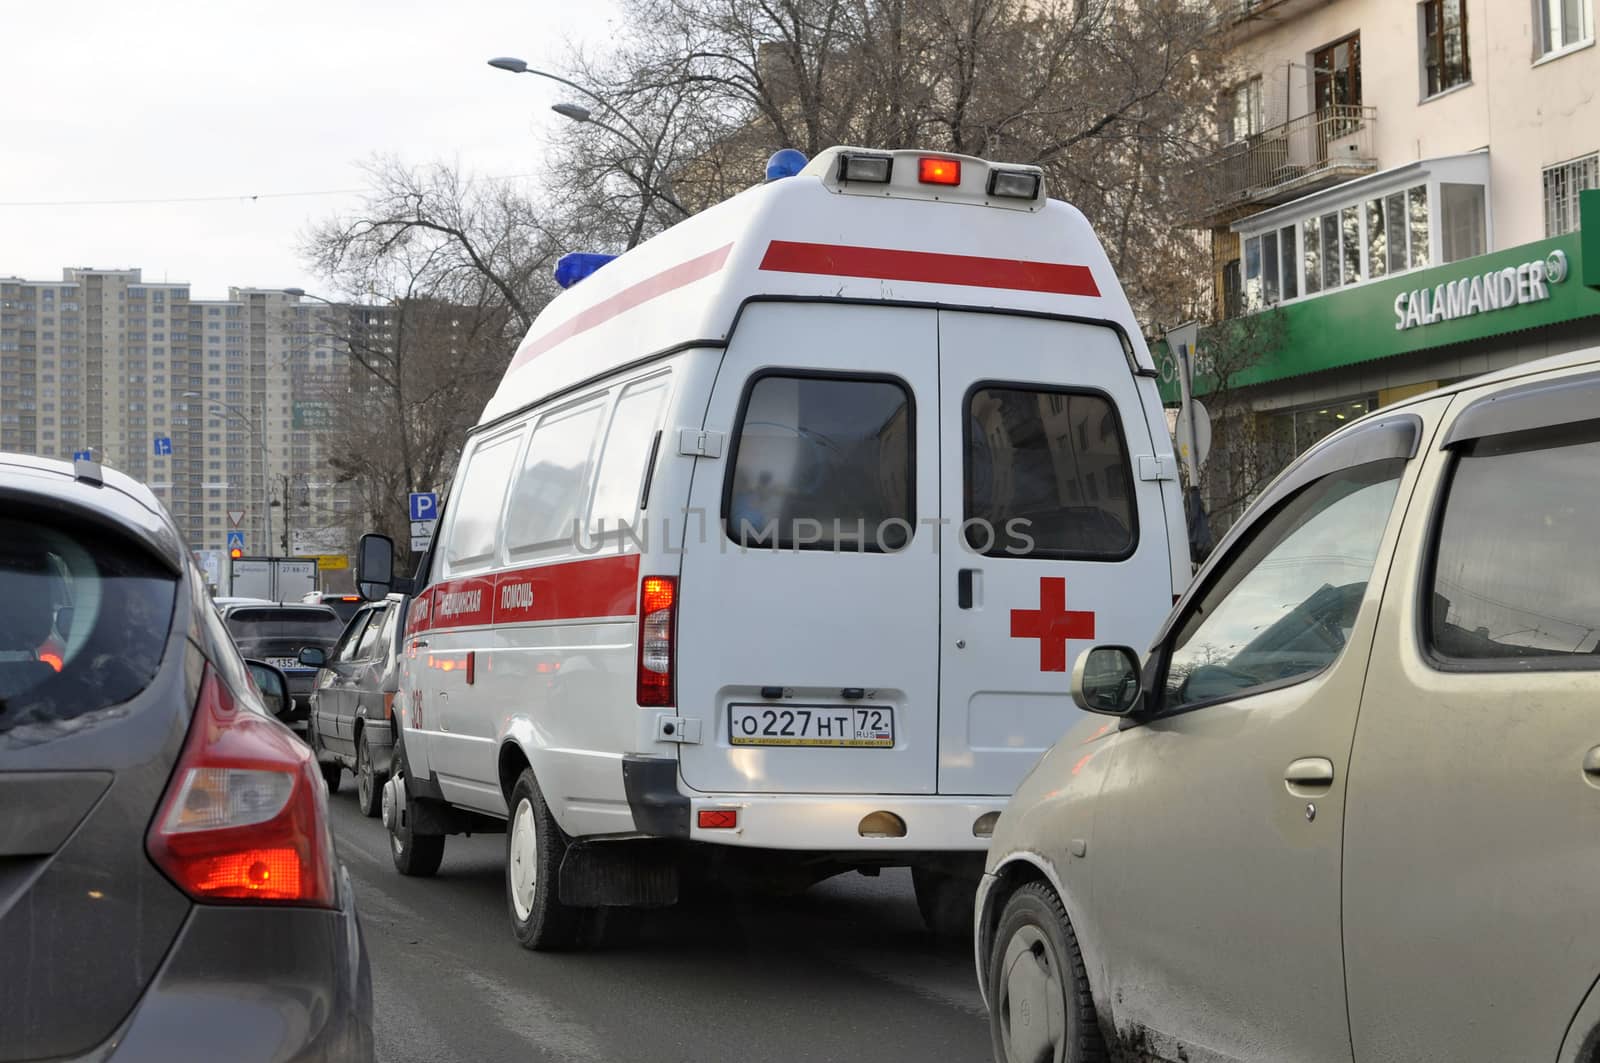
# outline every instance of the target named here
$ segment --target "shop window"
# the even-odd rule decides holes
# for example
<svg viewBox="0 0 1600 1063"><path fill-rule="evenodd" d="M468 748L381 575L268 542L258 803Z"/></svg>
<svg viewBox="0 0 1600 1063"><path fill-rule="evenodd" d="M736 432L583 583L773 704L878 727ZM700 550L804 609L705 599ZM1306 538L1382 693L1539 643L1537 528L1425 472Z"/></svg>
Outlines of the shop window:
<svg viewBox="0 0 1600 1063"><path fill-rule="evenodd" d="M1552 237L1577 230L1579 226L1579 191L1600 187L1600 154L1591 154L1586 156L1543 169L1543 185L1546 237Z"/></svg>
<svg viewBox="0 0 1600 1063"><path fill-rule="evenodd" d="M1425 0L1420 6L1425 96L1433 96L1470 81L1467 41L1467 17L1465 0Z"/></svg>

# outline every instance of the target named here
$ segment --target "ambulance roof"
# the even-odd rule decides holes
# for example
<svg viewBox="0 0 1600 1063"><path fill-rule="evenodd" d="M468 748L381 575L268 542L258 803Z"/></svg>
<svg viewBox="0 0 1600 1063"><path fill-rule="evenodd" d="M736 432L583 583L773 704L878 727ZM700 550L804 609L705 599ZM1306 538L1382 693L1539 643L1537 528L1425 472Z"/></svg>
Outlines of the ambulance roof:
<svg viewBox="0 0 1600 1063"><path fill-rule="evenodd" d="M1153 363L1110 262L1083 214L1063 201L1006 201L987 194L992 170L1038 172L959 156L939 155L962 163L959 188L918 184L916 161L928 152L877 152L895 158L891 183L872 185L839 181L839 155L863 149L835 148L823 153L796 175L748 190L687 219L611 262L550 301L518 349L479 423L490 422L590 379L666 350L727 342L742 303L757 296L834 298L1038 312L1109 321L1130 339L1139 368L1153 372Z"/></svg>

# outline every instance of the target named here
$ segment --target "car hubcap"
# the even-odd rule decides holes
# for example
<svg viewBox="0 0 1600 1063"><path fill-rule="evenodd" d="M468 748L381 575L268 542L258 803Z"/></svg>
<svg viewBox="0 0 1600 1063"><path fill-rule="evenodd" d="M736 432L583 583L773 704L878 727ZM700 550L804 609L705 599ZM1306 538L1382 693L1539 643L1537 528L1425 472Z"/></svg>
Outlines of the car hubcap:
<svg viewBox="0 0 1600 1063"><path fill-rule="evenodd" d="M357 756L357 776L359 796L363 810L370 808L372 792L372 779L365 738L363 737L358 745Z"/></svg>
<svg viewBox="0 0 1600 1063"><path fill-rule="evenodd" d="M513 905L519 920L527 920L532 910L537 882L537 838L533 812L530 801L524 797L518 804L514 816L510 844L509 872Z"/></svg>
<svg viewBox="0 0 1600 1063"><path fill-rule="evenodd" d="M1039 928L1025 925L1012 936L1004 954L999 1011L1003 1041L1008 1063L1050 1063L1063 1059L1066 1045L1066 1012L1063 977L1049 942Z"/></svg>

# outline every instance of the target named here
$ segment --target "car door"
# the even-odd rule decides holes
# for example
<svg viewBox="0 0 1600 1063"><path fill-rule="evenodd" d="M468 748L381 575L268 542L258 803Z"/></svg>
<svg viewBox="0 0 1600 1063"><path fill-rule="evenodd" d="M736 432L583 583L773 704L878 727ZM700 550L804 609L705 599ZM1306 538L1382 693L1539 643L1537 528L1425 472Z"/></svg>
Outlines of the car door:
<svg viewBox="0 0 1600 1063"><path fill-rule="evenodd" d="M1350 1020L1357 1059L1555 1060L1572 1017L1600 974L1600 910L1593 895L1600 871L1600 573L1595 544L1600 503L1600 372L1585 373L1521 386L1480 388L1459 394L1406 519L1383 610L1354 744L1346 820L1344 893ZM1566 1059L1593 1029L1572 1029Z"/></svg>
<svg viewBox="0 0 1600 1063"><path fill-rule="evenodd" d="M1066 678L1077 652L1098 642L1146 646L1171 607L1172 567L1159 481L1137 479L1135 467L1152 463L1155 452L1139 389L1117 332L1106 326L987 313L939 311L939 402L941 465L940 635L939 793L1009 795L1042 753L1081 715L1071 702Z"/></svg>
<svg viewBox="0 0 1600 1063"><path fill-rule="evenodd" d="M1340 868L1345 774L1382 581L1399 522L1390 515L1415 478L1414 452L1427 422L1407 412L1370 423L1317 446L1275 482L1233 531L1174 614L1146 666L1150 690L1143 714L1119 735L1097 807L1090 871L1099 951L1105 958L1105 988L1119 1029L1170 1059L1350 1061L1340 931Z"/></svg>
<svg viewBox="0 0 1600 1063"><path fill-rule="evenodd" d="M313 712L319 740L329 752L348 754L353 752L348 746L348 731L342 727L342 721L350 710L346 704L351 695L351 685L355 671L354 658L370 616L371 607L365 607L353 617L316 676Z"/></svg>
<svg viewBox="0 0 1600 1063"><path fill-rule="evenodd" d="M931 793L936 789L938 638L937 320L935 310L803 303L757 303L745 309L721 367L706 414L705 428L729 434L726 461L696 463L689 510L713 515L703 533L686 532L678 620L678 706L705 719L701 742L679 745L683 779L702 791L840 793Z"/></svg>
<svg viewBox="0 0 1600 1063"><path fill-rule="evenodd" d="M381 670L391 610L386 602L372 605L368 615L367 624L353 653L351 673L340 706L338 725L341 742L347 745L353 756L355 748L355 725L357 718L370 708L371 692L377 688L376 673Z"/></svg>

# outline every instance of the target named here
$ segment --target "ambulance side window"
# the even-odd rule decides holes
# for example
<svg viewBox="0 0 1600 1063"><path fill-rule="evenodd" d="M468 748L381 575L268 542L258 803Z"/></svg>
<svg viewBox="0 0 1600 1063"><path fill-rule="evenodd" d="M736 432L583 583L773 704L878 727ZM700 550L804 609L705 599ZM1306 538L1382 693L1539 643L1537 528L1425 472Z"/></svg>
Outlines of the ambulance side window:
<svg viewBox="0 0 1600 1063"><path fill-rule="evenodd" d="M970 548L992 556L1118 560L1131 555L1137 542L1137 517L1127 445L1114 404L1103 393L981 382L968 393L966 407L964 522Z"/></svg>
<svg viewBox="0 0 1600 1063"><path fill-rule="evenodd" d="M526 459L511 496L506 527L507 545L512 552L563 544L577 545L576 524L582 512L595 458L596 438L608 404L603 394L542 415L529 442Z"/></svg>
<svg viewBox="0 0 1600 1063"><path fill-rule="evenodd" d="M637 522L646 468L668 393L668 377L663 374L629 384L618 398L598 461L595 486L589 510L589 524L592 535L615 534Z"/></svg>
<svg viewBox="0 0 1600 1063"><path fill-rule="evenodd" d="M789 371L757 376L748 387L740 413L724 489L723 516L727 537L744 546L877 552L899 550L911 541L915 520L912 456L914 408L908 388L898 379L879 376L829 376Z"/></svg>
<svg viewBox="0 0 1600 1063"><path fill-rule="evenodd" d="M448 576L462 569L482 567L492 559L496 546L495 539L505 492L517 455L522 434L519 430L480 445L467 462L460 487L451 500L450 529L443 544Z"/></svg>

